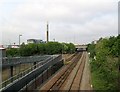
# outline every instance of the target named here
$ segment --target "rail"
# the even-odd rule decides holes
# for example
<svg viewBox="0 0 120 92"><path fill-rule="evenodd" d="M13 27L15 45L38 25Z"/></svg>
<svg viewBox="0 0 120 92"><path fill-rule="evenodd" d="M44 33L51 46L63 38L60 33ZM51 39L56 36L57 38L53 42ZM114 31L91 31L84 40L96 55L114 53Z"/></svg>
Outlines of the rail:
<svg viewBox="0 0 120 92"><path fill-rule="evenodd" d="M48 91L48 92L52 90L59 90L63 84L66 80L68 76L69 76L71 72L74 68L78 62L78 61L81 57L82 54L81 53L77 53L73 55L70 59L73 59L73 61L63 74L59 77L57 81L52 85Z"/></svg>
<svg viewBox="0 0 120 92"><path fill-rule="evenodd" d="M57 91L63 87L64 86L66 86L63 84L67 82L65 82L68 77L69 76L71 72L77 64L82 55L82 52L77 52L79 53L76 53L68 58L69 61L70 59L71 63L69 64L64 66L55 76L44 85L39 88L40 90L40 92L43 90L45 90L45 92L47 92L57 90Z"/></svg>

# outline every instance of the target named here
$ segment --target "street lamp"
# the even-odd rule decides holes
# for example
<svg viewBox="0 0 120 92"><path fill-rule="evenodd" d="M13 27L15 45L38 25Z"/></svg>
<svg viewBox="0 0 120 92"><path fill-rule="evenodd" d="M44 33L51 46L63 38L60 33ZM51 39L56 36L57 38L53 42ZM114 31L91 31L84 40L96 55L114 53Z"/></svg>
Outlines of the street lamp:
<svg viewBox="0 0 120 92"><path fill-rule="evenodd" d="M20 46L20 36L21 36L23 35L19 35L19 48Z"/></svg>
<svg viewBox="0 0 120 92"><path fill-rule="evenodd" d="M23 35L19 34L19 49L20 47L20 37ZM21 64L20 62L19 69L19 74L21 69ZM20 56L20 52L19 50L19 54Z"/></svg>

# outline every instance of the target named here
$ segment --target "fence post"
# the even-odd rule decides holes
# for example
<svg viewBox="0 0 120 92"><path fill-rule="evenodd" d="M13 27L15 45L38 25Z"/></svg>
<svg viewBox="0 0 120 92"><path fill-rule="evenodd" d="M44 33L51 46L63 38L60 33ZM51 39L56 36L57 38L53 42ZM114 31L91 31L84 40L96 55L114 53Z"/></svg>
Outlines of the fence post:
<svg viewBox="0 0 120 92"><path fill-rule="evenodd" d="M48 78L48 73L49 67L47 70L47 80Z"/></svg>
<svg viewBox="0 0 120 92"><path fill-rule="evenodd" d="M43 82L43 71L42 73L42 84Z"/></svg>
<svg viewBox="0 0 120 92"><path fill-rule="evenodd" d="M36 67L36 62L34 62L34 70Z"/></svg>
<svg viewBox="0 0 120 92"><path fill-rule="evenodd" d="M10 71L11 83L13 81L12 76L13 78L13 66L10 66Z"/></svg>
<svg viewBox="0 0 120 92"><path fill-rule="evenodd" d="M38 85L37 86L36 78L36 74L35 77L35 89L36 89Z"/></svg>

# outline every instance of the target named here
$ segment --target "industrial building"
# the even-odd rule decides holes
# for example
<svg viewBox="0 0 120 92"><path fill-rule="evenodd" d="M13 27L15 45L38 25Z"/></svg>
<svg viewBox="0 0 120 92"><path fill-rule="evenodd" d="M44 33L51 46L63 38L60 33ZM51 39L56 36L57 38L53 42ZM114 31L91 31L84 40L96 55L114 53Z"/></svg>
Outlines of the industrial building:
<svg viewBox="0 0 120 92"><path fill-rule="evenodd" d="M44 41L40 39L28 39L27 41L28 45L30 43L40 44L38 43L45 43L49 42L49 25L47 21L47 26L46 37L46 41Z"/></svg>
<svg viewBox="0 0 120 92"><path fill-rule="evenodd" d="M40 44L38 43L47 43L45 41L37 39L28 39L27 41L28 45L30 43Z"/></svg>

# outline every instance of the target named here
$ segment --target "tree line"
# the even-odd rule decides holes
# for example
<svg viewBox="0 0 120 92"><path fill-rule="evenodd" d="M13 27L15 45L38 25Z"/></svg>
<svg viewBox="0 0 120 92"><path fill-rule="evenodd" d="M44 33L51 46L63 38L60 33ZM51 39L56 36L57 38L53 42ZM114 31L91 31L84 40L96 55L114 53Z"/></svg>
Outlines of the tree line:
<svg viewBox="0 0 120 92"><path fill-rule="evenodd" d="M44 43L36 44L32 43L28 44L25 45L24 43L19 47L21 48L10 48L6 50L7 57L8 56L13 56L11 57L20 56L27 56L38 55L42 55L46 54L50 55L55 54L70 53L74 53L75 51L75 47L73 43L66 43L52 42L47 42L49 43Z"/></svg>
<svg viewBox="0 0 120 92"><path fill-rule="evenodd" d="M116 36L114 36L107 38L101 38L97 41L96 45L93 41L91 44L88 44L88 50L90 53L90 59L91 63L90 61L92 76L92 80L93 86L95 90L118 90L120 85L119 84L118 80L119 80L120 75L119 71L119 67L120 63L119 64L118 60L120 56L120 48L119 50L120 44L120 35Z"/></svg>

